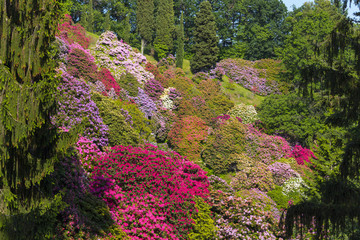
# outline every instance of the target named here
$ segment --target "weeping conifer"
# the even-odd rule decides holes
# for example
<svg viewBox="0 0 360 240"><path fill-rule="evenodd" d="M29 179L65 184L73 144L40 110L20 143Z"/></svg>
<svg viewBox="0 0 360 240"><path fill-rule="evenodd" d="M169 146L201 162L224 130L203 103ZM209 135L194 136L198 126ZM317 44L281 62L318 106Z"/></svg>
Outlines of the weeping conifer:
<svg viewBox="0 0 360 240"><path fill-rule="evenodd" d="M52 44L55 38L55 33L58 24L63 14L61 0L0 0L0 134L0 239L33 239L36 229L33 225L35 217L30 218L31 213L41 205L39 199L46 195L46 191L39 184L52 172L56 154L57 141L56 136L56 129L51 125L50 116L55 110L54 95L57 85L55 78L55 62L52 56L54 51ZM20 221L19 217L23 219L26 223Z"/></svg>

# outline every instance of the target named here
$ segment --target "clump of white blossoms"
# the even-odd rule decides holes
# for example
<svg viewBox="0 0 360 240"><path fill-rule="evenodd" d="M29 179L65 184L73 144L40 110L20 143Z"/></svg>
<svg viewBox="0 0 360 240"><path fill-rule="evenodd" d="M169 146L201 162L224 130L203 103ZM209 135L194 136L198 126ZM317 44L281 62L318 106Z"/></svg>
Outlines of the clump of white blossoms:
<svg viewBox="0 0 360 240"><path fill-rule="evenodd" d="M257 113L254 106L252 105L246 105L242 103L235 106L231 109L228 111L228 115L232 116L233 117L237 117L241 118L243 123L247 124L249 123L253 123L257 120L259 120L258 116L257 118Z"/></svg>
<svg viewBox="0 0 360 240"><path fill-rule="evenodd" d="M162 102L163 107L169 110L174 108L174 104L173 100L171 100L169 95L171 90L173 90L176 88L168 87L170 88L165 88L164 91L160 97L160 98Z"/></svg>

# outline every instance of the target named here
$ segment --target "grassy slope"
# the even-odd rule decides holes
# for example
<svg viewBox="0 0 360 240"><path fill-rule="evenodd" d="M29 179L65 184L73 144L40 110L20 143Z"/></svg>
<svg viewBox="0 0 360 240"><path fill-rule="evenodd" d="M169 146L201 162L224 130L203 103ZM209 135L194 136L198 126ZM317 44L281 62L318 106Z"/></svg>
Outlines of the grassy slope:
<svg viewBox="0 0 360 240"><path fill-rule="evenodd" d="M86 33L86 37L90 38L90 43L89 48L94 47L95 47L96 43L99 38L99 36L93 33L87 32Z"/></svg>
<svg viewBox="0 0 360 240"><path fill-rule="evenodd" d="M261 103L264 98L263 96L260 96L253 93L249 90L246 89L238 84L234 83L230 84L229 82L229 78L226 76L223 77L222 88L223 92L228 96L229 96L232 101L236 104L244 103L245 104L257 105L257 106Z"/></svg>

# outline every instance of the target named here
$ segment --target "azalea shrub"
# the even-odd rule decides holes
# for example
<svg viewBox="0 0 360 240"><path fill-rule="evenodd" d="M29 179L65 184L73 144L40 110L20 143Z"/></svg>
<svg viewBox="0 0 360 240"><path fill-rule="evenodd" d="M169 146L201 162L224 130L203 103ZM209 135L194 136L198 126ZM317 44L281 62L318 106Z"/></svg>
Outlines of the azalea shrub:
<svg viewBox="0 0 360 240"><path fill-rule="evenodd" d="M164 90L164 87L162 86L160 82L154 79L151 79L145 83L144 88L145 91L153 101L159 100L160 94L161 96Z"/></svg>
<svg viewBox="0 0 360 240"><path fill-rule="evenodd" d="M151 145L145 145L144 147L118 146L113 147L107 155L99 159L94 171L91 187L94 194L103 198L113 215L114 219L132 239L182 239L187 238L187 236L193 228L194 221L190 217L195 213L196 205L194 197L198 196L204 198L208 196L208 189L209 183L204 171L198 166L175 152L164 152Z"/></svg>
<svg viewBox="0 0 360 240"><path fill-rule="evenodd" d="M80 46L73 44L75 46L72 46L70 51L67 57L67 71L73 76L78 78L82 78L86 81L93 83L95 83L98 79L99 81L99 74L97 69L97 65L95 64L94 59L90 53L85 50Z"/></svg>
<svg viewBox="0 0 360 240"><path fill-rule="evenodd" d="M271 172L274 180L274 183L277 185L281 185L288 180L293 177L300 177L299 173L298 173L292 169L290 165L285 163L280 162L276 162L268 166L268 168Z"/></svg>
<svg viewBox="0 0 360 240"><path fill-rule="evenodd" d="M98 76L100 80L104 85L106 90L106 92L105 96L111 95L109 93L109 92L114 91L116 95L120 95L121 88L114 78L109 70L105 68L102 68Z"/></svg>
<svg viewBox="0 0 360 240"><path fill-rule="evenodd" d="M146 65L145 70L153 74L155 80L156 80L161 83L164 88L165 88L169 87L168 83L168 79L164 77L162 73L161 74L157 66L152 64L149 62L147 62Z"/></svg>
<svg viewBox="0 0 360 240"><path fill-rule="evenodd" d="M168 138L175 151L179 152L181 154L187 156L190 160L197 161L200 157L200 153L202 149L202 146L207 135L208 128L205 122L201 119L195 116L186 116L175 123L172 127L168 135Z"/></svg>
<svg viewBox="0 0 360 240"><path fill-rule="evenodd" d="M257 163L252 166L247 167L242 169L238 171L234 177L233 177L231 182L231 186L237 191L244 189L251 189L256 188L262 191L266 192L270 190L274 187L274 182L272 176L272 174L270 170L268 170L266 165L262 163Z"/></svg>
<svg viewBox="0 0 360 240"><path fill-rule="evenodd" d="M207 139L206 144L202 152L201 156L206 166L213 170L215 174L226 173L230 171L235 171L237 167L237 162L234 156L235 154L240 153L244 151L245 143L245 126L240 122L236 119L231 118L228 120L222 120L219 126L211 133Z"/></svg>
<svg viewBox="0 0 360 240"><path fill-rule="evenodd" d="M151 118L157 111L157 107L155 103L147 94L143 89L139 87L138 90L138 95L135 99L135 101L139 108L145 115L146 118L151 119Z"/></svg>
<svg viewBox="0 0 360 240"><path fill-rule="evenodd" d="M264 133L252 125L248 125L246 129L246 147L249 157L256 159L256 160L265 164L271 164L278 160L282 158L287 158L291 156L291 148L288 143L283 137L277 136L268 135Z"/></svg>
<svg viewBox="0 0 360 240"><path fill-rule="evenodd" d="M217 239L268 239L275 240L277 231L276 224L277 226L277 221L272 210L267 210L267 204L256 199L245 197L244 198L227 193L223 193L222 191L210 191L210 201L211 209L214 214L217 230Z"/></svg>
<svg viewBox="0 0 360 240"><path fill-rule="evenodd" d="M127 72L122 75L121 75L119 79L116 80L120 87L124 89L128 95L132 97L136 97L138 93L138 89L141 85L133 75Z"/></svg>
<svg viewBox="0 0 360 240"><path fill-rule="evenodd" d="M311 163L311 158L316 158L314 154L310 149L304 148L302 146L298 145L295 145L293 149L291 154L296 160L299 165L303 165L306 163L304 162Z"/></svg>
<svg viewBox="0 0 360 240"><path fill-rule="evenodd" d="M88 48L90 41L90 39L86 37L86 32L84 28L79 24L73 24L72 19L70 15L65 15L65 16L61 24L59 24L58 29L59 29L59 33L58 37L59 37L64 40L69 44L71 44L75 42L79 44L84 48Z"/></svg>

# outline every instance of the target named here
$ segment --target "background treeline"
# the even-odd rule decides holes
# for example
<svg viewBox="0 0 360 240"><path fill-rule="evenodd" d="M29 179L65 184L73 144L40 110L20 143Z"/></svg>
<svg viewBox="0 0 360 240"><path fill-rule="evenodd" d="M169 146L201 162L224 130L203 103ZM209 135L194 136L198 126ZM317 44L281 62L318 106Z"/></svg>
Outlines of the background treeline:
<svg viewBox="0 0 360 240"><path fill-rule="evenodd" d="M154 47L161 56L165 46L165 53L175 53L178 41L181 37L180 30L181 13L183 14L185 55L189 60L193 55L195 21L195 17L199 10L201 1L197 0L172 0L168 1L160 0L125 0L121 1L113 0L106 1L98 0L69 0L71 15L75 23L79 22L90 32L98 34L108 30L115 32L124 41L139 49L141 48L141 39L145 39L148 47L146 51L150 52ZM245 0L241 1L225 0L210 1L215 19L218 38L219 36L220 59L231 57L238 57L251 60L276 57L276 49L283 45L285 37L289 32L288 24L284 21L288 14L287 9L283 2L279 0ZM142 26L142 19L147 19L146 34Z"/></svg>

